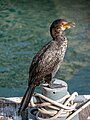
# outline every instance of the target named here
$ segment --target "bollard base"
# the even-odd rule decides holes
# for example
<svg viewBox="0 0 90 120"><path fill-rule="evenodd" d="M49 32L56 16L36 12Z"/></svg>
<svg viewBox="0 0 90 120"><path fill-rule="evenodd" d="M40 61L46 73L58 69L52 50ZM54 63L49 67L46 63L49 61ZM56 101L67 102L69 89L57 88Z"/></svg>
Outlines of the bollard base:
<svg viewBox="0 0 90 120"><path fill-rule="evenodd" d="M47 119L49 120L49 119L53 118L55 119L52 119L53 120L67 120L68 115L66 114L65 116L61 117L60 118L60 114L59 116L58 114L56 118L53 117L59 112L58 111L62 111L61 113L62 115L62 113L65 108L57 107L57 106L59 105L56 105L54 106L54 103L60 104L64 105L64 104L67 100L66 101L66 96L70 96L67 90L68 88L68 87L67 83L61 80L55 79L54 78L53 86L51 89L48 84L43 84L41 87L43 96L38 94L37 92L38 95L36 95L33 100L35 100L35 103L37 103L36 107L37 106L39 108L39 112L38 109L34 107L30 109L29 110L29 120L37 120L36 117L38 112L38 117L40 117L40 119L47 120ZM79 118L77 114L76 116L75 116L70 120L79 120ZM49 105L44 106L40 106L40 104L44 104L47 103L48 103L52 105L47 106ZM55 110L57 111L55 114L51 115L50 115L46 113L51 113L55 112ZM54 109L52 107L56 107L59 109L59 110L56 110L56 108ZM63 101L60 102L60 101L63 97L64 98ZM38 100L41 100L39 104L38 104ZM49 98L50 100L54 102L52 102L48 101ZM38 99L34 99L37 97L38 97ZM42 112L40 111L45 110ZM68 108L68 103L67 106ZM45 97L45 101L44 99ZM59 103L58 101L59 99ZM50 107L48 106L52 106Z"/></svg>

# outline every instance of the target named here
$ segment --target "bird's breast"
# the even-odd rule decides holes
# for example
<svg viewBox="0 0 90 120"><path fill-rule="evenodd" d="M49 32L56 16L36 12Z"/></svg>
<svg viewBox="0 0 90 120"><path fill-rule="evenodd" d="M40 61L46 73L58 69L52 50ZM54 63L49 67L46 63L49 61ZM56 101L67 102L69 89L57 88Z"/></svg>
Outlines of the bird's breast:
<svg viewBox="0 0 90 120"><path fill-rule="evenodd" d="M65 40L58 48L57 52L57 56L59 60L58 64L55 66L53 71L52 76L54 77L56 73L62 64L65 54L67 47L67 40Z"/></svg>

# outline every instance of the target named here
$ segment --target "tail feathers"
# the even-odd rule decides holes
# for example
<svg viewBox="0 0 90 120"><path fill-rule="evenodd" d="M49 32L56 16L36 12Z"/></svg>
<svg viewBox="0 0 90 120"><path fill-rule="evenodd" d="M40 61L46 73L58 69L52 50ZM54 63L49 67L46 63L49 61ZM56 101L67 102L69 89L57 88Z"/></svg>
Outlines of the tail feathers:
<svg viewBox="0 0 90 120"><path fill-rule="evenodd" d="M30 101L35 89L35 87L31 86L30 85L27 89L25 94L21 102L21 103L20 107L18 111L19 115L23 110L24 112L27 107Z"/></svg>

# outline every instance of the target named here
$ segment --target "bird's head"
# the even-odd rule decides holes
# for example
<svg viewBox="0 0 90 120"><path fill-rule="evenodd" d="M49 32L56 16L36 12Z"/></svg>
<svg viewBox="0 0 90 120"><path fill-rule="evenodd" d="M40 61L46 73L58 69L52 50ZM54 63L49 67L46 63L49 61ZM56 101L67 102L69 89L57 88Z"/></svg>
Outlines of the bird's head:
<svg viewBox="0 0 90 120"><path fill-rule="evenodd" d="M56 20L51 24L50 31L52 37L54 38L61 35L65 29L67 29L75 27L75 23L66 21L67 20L62 19L58 19Z"/></svg>

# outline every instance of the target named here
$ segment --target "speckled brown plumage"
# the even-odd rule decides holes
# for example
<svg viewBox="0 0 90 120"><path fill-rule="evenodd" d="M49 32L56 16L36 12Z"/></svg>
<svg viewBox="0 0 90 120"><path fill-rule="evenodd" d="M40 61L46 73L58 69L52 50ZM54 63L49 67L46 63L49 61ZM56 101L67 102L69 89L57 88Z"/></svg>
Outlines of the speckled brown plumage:
<svg viewBox="0 0 90 120"><path fill-rule="evenodd" d="M53 40L48 43L40 50L39 51L35 56L32 61L29 71L29 76L28 87L26 92L22 100L21 105L19 109L19 113L25 110L28 105L29 101L30 101L33 93L36 86L40 86L39 85L47 82L49 83L55 75L58 70L60 67L63 61L63 60L67 46L67 39L64 37L63 32L66 28L70 28L70 23L65 20L61 19L57 19L59 20L54 21L51 26L50 29L51 37L52 35Z"/></svg>

